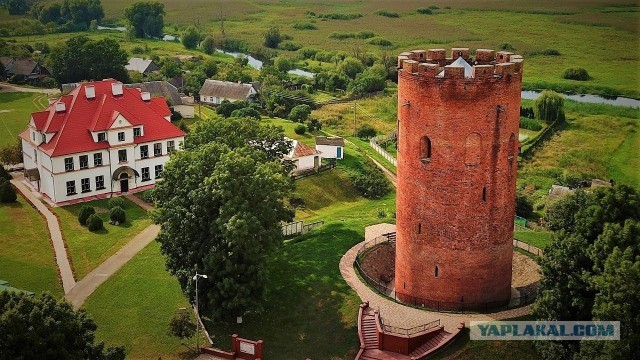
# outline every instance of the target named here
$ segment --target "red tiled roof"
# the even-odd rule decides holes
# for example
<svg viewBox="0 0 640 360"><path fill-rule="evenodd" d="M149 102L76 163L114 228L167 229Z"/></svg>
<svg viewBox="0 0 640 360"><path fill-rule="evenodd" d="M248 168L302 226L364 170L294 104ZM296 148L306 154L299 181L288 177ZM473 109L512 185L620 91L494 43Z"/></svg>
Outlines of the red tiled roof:
<svg viewBox="0 0 640 360"><path fill-rule="evenodd" d="M65 103L66 111L62 112L55 112L55 103L50 105L45 111L32 113L36 127L40 131L55 134L49 142L40 145L41 149L51 156L58 156L107 148L109 144L105 142L95 143L90 132L107 131L119 113L134 126L144 125L144 136L134 138L135 143L141 143L184 136L183 132L163 117L172 114L163 98L155 98L149 101L142 101L140 89L122 87L123 95L112 95L112 84L118 81L111 79L89 83L82 83L69 94L58 99ZM85 90L87 85L93 85L95 89L95 98L91 99L86 98Z"/></svg>
<svg viewBox="0 0 640 360"><path fill-rule="evenodd" d="M296 157L300 157L312 155L320 154L321 152L298 141L294 150L293 151L293 156Z"/></svg>

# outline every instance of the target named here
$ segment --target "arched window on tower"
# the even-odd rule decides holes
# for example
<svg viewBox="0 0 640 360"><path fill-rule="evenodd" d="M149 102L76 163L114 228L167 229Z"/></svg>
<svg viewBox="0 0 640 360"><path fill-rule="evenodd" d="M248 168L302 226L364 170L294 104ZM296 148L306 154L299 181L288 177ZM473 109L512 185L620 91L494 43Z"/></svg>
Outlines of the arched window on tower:
<svg viewBox="0 0 640 360"><path fill-rule="evenodd" d="M426 136L423 136L420 141L420 160L424 163L430 162L431 160L432 150L432 146L430 138Z"/></svg>

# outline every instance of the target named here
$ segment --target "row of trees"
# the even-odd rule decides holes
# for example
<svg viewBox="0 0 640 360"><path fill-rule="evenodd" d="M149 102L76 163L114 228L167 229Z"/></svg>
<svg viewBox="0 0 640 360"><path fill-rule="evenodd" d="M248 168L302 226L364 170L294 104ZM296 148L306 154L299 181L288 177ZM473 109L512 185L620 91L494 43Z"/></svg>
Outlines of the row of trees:
<svg viewBox="0 0 640 360"><path fill-rule="evenodd" d="M65 0L61 3L57 2L39 2L34 4L31 9L32 16L44 24L53 23L60 25L70 23L84 30L88 29L92 21L99 22L104 18L104 11L102 6L100 0Z"/></svg>
<svg viewBox="0 0 640 360"><path fill-rule="evenodd" d="M165 13L164 6L165 5L158 2L136 2L127 7L124 14L132 29L133 35L137 38L159 38L163 36L164 18Z"/></svg>

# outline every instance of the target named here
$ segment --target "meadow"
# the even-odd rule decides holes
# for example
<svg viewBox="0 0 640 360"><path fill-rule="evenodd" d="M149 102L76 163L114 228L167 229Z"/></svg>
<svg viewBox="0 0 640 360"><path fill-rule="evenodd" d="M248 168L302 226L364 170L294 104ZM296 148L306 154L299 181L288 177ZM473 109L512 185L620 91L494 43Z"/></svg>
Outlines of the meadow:
<svg viewBox="0 0 640 360"><path fill-rule="evenodd" d="M43 109L48 103L47 96L43 94L33 93L0 93L0 147L18 142L18 135L27 128L30 118L30 113Z"/></svg>

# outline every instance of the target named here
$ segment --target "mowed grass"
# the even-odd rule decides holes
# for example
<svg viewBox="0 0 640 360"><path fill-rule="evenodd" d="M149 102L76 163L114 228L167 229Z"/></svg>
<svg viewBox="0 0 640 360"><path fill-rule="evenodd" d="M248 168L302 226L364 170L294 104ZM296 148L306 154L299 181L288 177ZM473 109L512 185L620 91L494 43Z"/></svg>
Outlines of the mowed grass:
<svg viewBox="0 0 640 360"><path fill-rule="evenodd" d="M190 359L194 357L185 346L181 345L179 340L167 334L169 320L179 308L185 308L192 314L188 301L182 293L176 279L165 270L164 259L160 252L158 242L152 242L95 291L87 300L84 307L97 324L97 338L110 346L123 346L126 350L128 359ZM195 348L195 338L184 341L192 348Z"/></svg>
<svg viewBox="0 0 640 360"><path fill-rule="evenodd" d="M305 204L303 208L296 210L296 220L311 220L315 218L319 218L323 213L323 209L340 204L347 204L355 202L362 199L357 193L351 184L347 174L340 168L336 168L316 175L304 178L295 182L296 188L294 195L303 199Z"/></svg>
<svg viewBox="0 0 640 360"><path fill-rule="evenodd" d="M20 194L17 202L12 204L0 204L0 279L8 281L11 286L37 293L47 291L57 298L62 297L63 291L58 279L56 262L46 222L42 217Z"/></svg>
<svg viewBox="0 0 640 360"><path fill-rule="evenodd" d="M73 266L76 278L81 279L116 252L144 229L152 223L148 217L146 211L129 201L125 199L127 205L124 209L126 213L126 222L117 226L109 224L108 199L103 199L84 203L54 208L54 212L59 216L62 230ZM104 229L96 232L91 232L85 227L79 224L77 217L82 205L89 205L94 207L97 214L104 220Z"/></svg>
<svg viewBox="0 0 640 360"><path fill-rule="evenodd" d="M521 241L541 249L543 249L552 242L552 233L544 231L514 231L514 238Z"/></svg>
<svg viewBox="0 0 640 360"><path fill-rule="evenodd" d="M36 93L0 93L0 147L18 142L18 135L27 128L30 120L31 113L42 109L48 104L47 99L47 95Z"/></svg>

